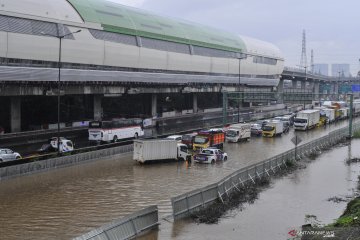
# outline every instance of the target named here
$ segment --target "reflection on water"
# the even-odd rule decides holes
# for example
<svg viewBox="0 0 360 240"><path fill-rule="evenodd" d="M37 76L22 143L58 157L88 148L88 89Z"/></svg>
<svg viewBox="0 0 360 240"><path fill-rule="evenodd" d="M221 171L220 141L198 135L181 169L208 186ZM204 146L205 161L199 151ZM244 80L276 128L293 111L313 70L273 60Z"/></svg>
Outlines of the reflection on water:
<svg viewBox="0 0 360 240"><path fill-rule="evenodd" d="M250 205L246 204L242 211L238 209L230 213L217 224L210 225L204 224L196 224L189 219L177 221L173 224L165 223L161 228L166 230L160 232L158 239L174 239L178 240L187 239L245 239L249 240L268 239L285 239L289 238L288 234L289 230L298 229L305 223L305 215L315 215L322 224L327 224L331 223L342 214L346 206L346 202L335 203L327 199L337 197L348 200L356 194L358 182L358 177L360 174L360 163L354 163L350 165L345 163L349 153L353 156L360 157L360 140L353 140L352 145L337 148L323 154L314 161L309 163L306 169L299 170L281 179L274 180L270 188L261 192L258 199L255 203ZM165 228L172 228L171 233Z"/></svg>
<svg viewBox="0 0 360 240"><path fill-rule="evenodd" d="M222 178L235 170L293 148L290 139L294 136L294 132L273 139L259 137L240 144L234 143L225 145L225 150L229 156L229 161L212 165L207 165L179 162L143 165L135 164L130 155L120 158L115 158L24 177L6 181L0 182L0 233L1 239L25 239L29 238L34 239L69 239L82 234L128 214L154 204L159 205L160 214L165 216L172 213L170 198L191 190L210 184ZM312 131L299 133L304 142L327 133L322 129L317 129ZM335 126L340 128L344 123ZM165 232L161 227L161 232Z"/></svg>

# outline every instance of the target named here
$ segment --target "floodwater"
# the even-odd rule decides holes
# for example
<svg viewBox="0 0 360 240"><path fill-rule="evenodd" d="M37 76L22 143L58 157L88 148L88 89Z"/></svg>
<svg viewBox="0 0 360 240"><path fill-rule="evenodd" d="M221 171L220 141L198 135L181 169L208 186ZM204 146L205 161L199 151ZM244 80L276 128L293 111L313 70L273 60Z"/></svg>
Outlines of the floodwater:
<svg viewBox="0 0 360 240"><path fill-rule="evenodd" d="M288 232L295 229L299 230L301 226L306 223L311 223L305 221L306 215L315 215L320 224L327 224L331 223L342 214L346 207L347 202L342 202L336 203L327 199L336 197L349 201L357 193L358 177L360 174L360 163L353 163L348 166L345 162L349 156L356 157L360 157L360 140L353 140L351 145L339 147L324 153L314 160L307 164L307 169L300 169L285 177L273 180L269 188L261 192L254 204L246 204L242 210L238 209L228 213L218 224L197 224L189 219L177 221L172 224L163 220L160 231L154 233L157 239L174 239L178 240L189 239L204 239L208 240L217 239L244 239L248 240L269 239L287 239L291 237ZM149 238L153 233L145 236L145 239Z"/></svg>
<svg viewBox="0 0 360 240"><path fill-rule="evenodd" d="M294 131L274 139L262 138L253 138L250 142L229 144L225 144L225 150L229 156L229 160L224 163L209 165L189 164L181 162L141 165L134 163L130 154L123 157L114 157L104 160L33 175L0 182L0 235L2 240L13 239L68 239L78 236L128 214L154 204L158 205L161 216L168 215L172 212L170 198L186 192L212 183L240 168L265 159L293 148L290 140L294 135ZM325 134L329 131L345 126L345 121L327 128L298 133L305 142Z"/></svg>

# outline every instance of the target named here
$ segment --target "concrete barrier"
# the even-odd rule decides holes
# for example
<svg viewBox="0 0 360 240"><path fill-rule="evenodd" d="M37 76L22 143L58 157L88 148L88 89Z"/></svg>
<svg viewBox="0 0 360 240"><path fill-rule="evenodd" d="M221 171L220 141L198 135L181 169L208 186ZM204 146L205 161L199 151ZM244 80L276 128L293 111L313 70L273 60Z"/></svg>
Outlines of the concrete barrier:
<svg viewBox="0 0 360 240"><path fill-rule="evenodd" d="M158 216L158 210L157 206L152 206L147 208L140 211L134 213L116 221L92 231L79 237L74 238L74 240L118 240L131 239L159 225Z"/></svg>
<svg viewBox="0 0 360 240"><path fill-rule="evenodd" d="M47 171L53 169L70 166L76 165L83 162L94 160L105 157L131 152L133 149L133 145L121 146L83 153L75 154L77 155L64 156L50 159L46 160L38 161L17 165L0 168L0 181L20 176L41 172Z"/></svg>

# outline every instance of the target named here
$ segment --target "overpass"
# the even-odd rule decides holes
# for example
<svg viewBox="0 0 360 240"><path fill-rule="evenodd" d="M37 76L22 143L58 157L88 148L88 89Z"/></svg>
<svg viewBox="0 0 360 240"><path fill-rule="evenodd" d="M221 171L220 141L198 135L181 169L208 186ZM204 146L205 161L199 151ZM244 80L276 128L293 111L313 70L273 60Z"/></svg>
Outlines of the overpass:
<svg viewBox="0 0 360 240"><path fill-rule="evenodd" d="M143 105L139 116L155 117L161 112L173 110L163 105L168 105L167 98L178 103L172 102L173 108L181 108L189 113L196 113L202 108L221 107L221 92L230 92L241 91L255 94L247 94L248 98L243 99L242 104L245 108L258 104L269 104L271 98L273 103L276 97L268 98L265 94L286 93L309 93L322 94L322 98L329 99L336 94L344 94L351 91L351 84L360 84L360 78L340 78L325 76L308 72L303 69L286 67L281 75L279 84L277 88L259 84L250 86L245 79L250 80L252 76L242 75L227 76L185 73L151 72L101 71L102 75L97 71L78 69L70 69L63 67L61 71L61 95L63 100L84 98L81 104L87 113L76 119L99 119L103 117L105 112L113 111L103 109L104 102L122 98L124 106L127 100L132 104ZM2 103L8 106L0 110L0 115L10 116L8 131L17 132L25 128L22 122L26 118L32 118L28 102L31 101L30 107L42 109L52 115L56 114L57 79L58 69L54 68L37 67L14 63L13 66L0 66L0 97ZM44 102L48 102L50 106L45 107ZM259 92L265 93L260 97ZM44 122L51 122L51 116L49 120ZM31 120L26 123L31 125ZM67 100L71 102L79 100ZM301 103L301 99L296 99ZM74 112L78 112L75 108Z"/></svg>

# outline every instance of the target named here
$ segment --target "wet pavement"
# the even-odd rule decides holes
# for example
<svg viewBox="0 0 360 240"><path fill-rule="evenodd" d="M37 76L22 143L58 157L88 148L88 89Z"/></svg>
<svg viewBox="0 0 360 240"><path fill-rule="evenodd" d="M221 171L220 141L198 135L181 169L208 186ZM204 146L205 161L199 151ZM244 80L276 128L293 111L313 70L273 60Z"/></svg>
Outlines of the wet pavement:
<svg viewBox="0 0 360 240"><path fill-rule="evenodd" d="M171 214L171 207L170 198L217 181L235 170L291 149L293 145L290 140L294 135L294 131L272 139L259 137L243 143L225 144L225 150L229 156L229 161L213 165L201 165L194 163L190 165L184 162L179 162L143 165L135 164L130 154L122 157L114 157L110 159L28 176L0 182L0 233L1 239L69 239L80 235L130 213L154 204L159 205L160 217ZM347 124L343 122L327 128L315 129L311 131L298 133L305 142L323 135L336 128L342 127ZM265 218L273 218L266 214ZM175 232L180 231L177 226Z"/></svg>
<svg viewBox="0 0 360 240"><path fill-rule="evenodd" d="M244 239L248 240L269 239L287 239L291 237L288 232L294 229L300 230L302 225L310 222L305 220L307 215L315 215L320 224L327 224L331 223L341 215L345 209L347 202L357 193L358 177L360 174L360 163L345 164L348 156L356 157L360 157L360 140L353 140L351 145L338 147L332 150L327 151L314 160L308 163L306 169L299 169L291 174L281 178L273 180L269 188L261 192L254 204L247 204L240 208L229 213L221 219L218 224L198 224L189 219L177 221L173 224L163 220L159 231L146 235L144 239L154 236L154 239L174 239L178 240L193 239L204 239L208 240L217 239ZM328 199L336 197L346 201L333 202Z"/></svg>

